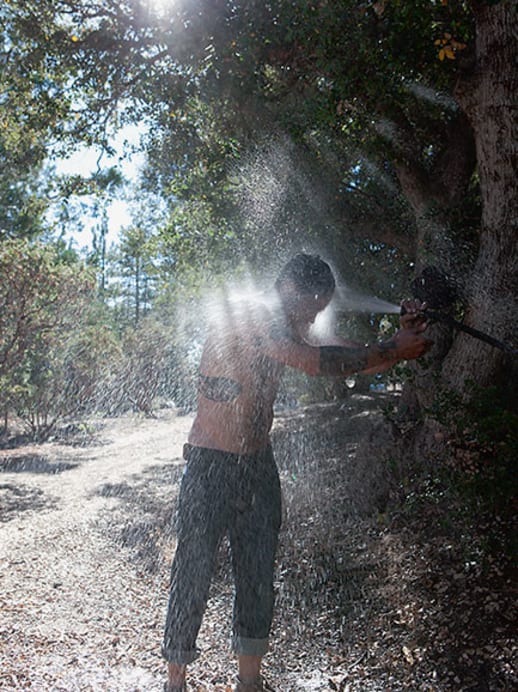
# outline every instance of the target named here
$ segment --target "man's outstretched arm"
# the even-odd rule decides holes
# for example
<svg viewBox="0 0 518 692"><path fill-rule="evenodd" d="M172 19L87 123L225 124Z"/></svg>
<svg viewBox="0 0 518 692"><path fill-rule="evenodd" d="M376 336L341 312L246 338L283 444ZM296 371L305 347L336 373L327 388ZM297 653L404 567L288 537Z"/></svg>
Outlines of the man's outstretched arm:
<svg viewBox="0 0 518 692"><path fill-rule="evenodd" d="M285 334L272 334L262 340L262 350L267 356L284 364L301 370L310 375L346 376L357 372L372 373L384 371L400 361L416 359L425 353L433 343L422 335L426 327L426 323L422 318L419 311L420 306L414 301L408 301L405 316L401 321L401 329L390 339L370 345L360 345L340 339L333 339L331 344L317 345L296 342Z"/></svg>
<svg viewBox="0 0 518 692"><path fill-rule="evenodd" d="M401 360L415 359L423 355L433 343L427 339L416 329L401 329L392 338L375 344L362 346L313 346L298 343L286 337L279 339L264 338L260 347L265 355L285 365L299 369L310 375L346 376L358 372L377 372L385 370Z"/></svg>
<svg viewBox="0 0 518 692"><path fill-rule="evenodd" d="M424 317L424 311L427 305L417 300L404 300L401 305L402 307L400 321L400 328L403 329L413 330L415 334L420 334L426 330L428 323ZM388 340L377 344L384 353L377 358L372 354L371 359L374 363L358 372L365 374L373 374L383 372L402 360L408 360L412 359L411 357L405 358L400 358L400 350L392 338ZM361 349L363 345L342 338L336 335L329 344L321 344L324 346L337 346L352 347ZM428 348L432 342L428 341Z"/></svg>

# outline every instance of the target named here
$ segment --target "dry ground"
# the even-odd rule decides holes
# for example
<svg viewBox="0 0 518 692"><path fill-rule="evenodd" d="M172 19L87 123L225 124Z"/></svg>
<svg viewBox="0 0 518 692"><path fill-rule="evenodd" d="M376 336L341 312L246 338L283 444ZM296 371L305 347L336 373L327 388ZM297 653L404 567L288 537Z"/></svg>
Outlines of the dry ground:
<svg viewBox="0 0 518 692"><path fill-rule="evenodd" d="M355 488L347 479L357 474L356 446L370 425L378 402L368 397L353 398L343 406L315 407L280 417L275 438L285 497L285 519L278 561L276 618L264 671L279 692L325 691L382 692L414 691L451 692L514 691L518 686L515 667L513 578L498 561L483 566L474 554L470 554L456 524L440 505L439 495L425 488L411 510L360 518L355 511ZM173 518L182 466L181 450L191 419L168 409L152 420L129 416L92 423L92 434L75 434L65 440L0 449L0 690L151 692L162 690L164 667L159 652L167 595L168 572L175 541ZM204 654L190 669L190 690L228 692L234 676L234 662L227 647L232 592L225 549L223 545L199 642Z"/></svg>

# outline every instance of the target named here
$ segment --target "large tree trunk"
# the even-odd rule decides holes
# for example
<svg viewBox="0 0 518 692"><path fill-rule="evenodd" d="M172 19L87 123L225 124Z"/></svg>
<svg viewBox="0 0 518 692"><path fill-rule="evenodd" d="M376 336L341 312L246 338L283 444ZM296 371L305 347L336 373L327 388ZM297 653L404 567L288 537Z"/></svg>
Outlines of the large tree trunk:
<svg viewBox="0 0 518 692"><path fill-rule="evenodd" d="M474 4L477 33L475 59L470 71L459 80L455 94L475 141L477 167L483 208L477 258L473 268L464 267L465 282L463 296L466 307L464 323L513 346L518 316L518 200L516 195L518 130L516 114L516 101L518 93L518 73L515 68L516 46L514 33L518 18L514 1L503 0L496 4ZM431 334L437 343L431 353L431 366L427 370L417 367L417 385L407 388L406 397L421 409L430 405L438 382L457 391L466 391L470 382L482 387L492 384L499 387L516 385L517 358L461 332L448 335L447 330L436 327ZM418 232L418 252L417 267L428 264L429 258L440 258L441 268L457 274L462 268L448 265L448 256L454 257L459 254L447 244L451 242L447 227L448 207L457 203L458 199L447 195L454 181L437 184L438 175L423 182L421 175L407 166L399 166L398 173L403 191L416 212ZM462 138L452 137L451 151L455 160L459 161L459 153L468 150ZM439 170L448 171L451 166L441 165Z"/></svg>
<svg viewBox="0 0 518 692"><path fill-rule="evenodd" d="M456 96L469 120L475 136L479 177L483 208L479 253L469 286L469 307L465 319L466 323L511 344L516 337L518 280L517 248L518 200L516 193L518 131L516 113L518 89L518 72L516 68L516 40L517 12L514 0L504 0L496 4L488 5L481 3L474 4L477 31L475 68L472 73L458 84ZM456 339L443 367L444 380L456 388L464 388L469 379L482 386L516 380L516 366L503 352L461 334Z"/></svg>
<svg viewBox="0 0 518 692"><path fill-rule="evenodd" d="M463 322L517 348L518 292L518 199L516 194L518 127L516 112L518 77L515 64L516 44L513 33L518 25L514 0L503 0L493 5L478 3L473 7L476 19L477 35L475 61L470 73L460 79L455 94L475 139L477 168L483 207L478 250L474 263L465 270L464 302L466 307ZM518 358L461 332L431 331L436 340L429 369L414 365L415 380L405 388L400 409L399 433L392 437L387 429L377 430L375 443L366 445L363 453L375 457L377 451L389 459L398 458L403 467L425 468L436 459L443 459L450 431L430 416L428 407L433 403L440 389L470 396L472 382L479 387L494 386L501 395L517 404ZM430 205L434 192L410 168L400 167L398 173L403 192L414 208L419 232L418 264L427 264L426 251L440 258L449 249L443 244L448 237L446 218L449 204L443 205L436 190L435 203L446 215L430 215Z"/></svg>
<svg viewBox="0 0 518 692"><path fill-rule="evenodd" d="M415 263L416 274L420 275L426 267L434 266L447 277L455 277L460 286L463 282L461 277L466 275L466 256L473 256L473 247L462 249L457 247L450 220L475 171L475 149L472 131L463 113L459 112L449 125L447 136L447 144L432 170L428 170L417 162L404 161L394 164L403 195L412 208L416 220ZM433 404L443 365L455 337L450 327L437 321L429 327L427 335L433 340L433 346L426 356L426 365L413 362L408 365L414 376L405 384L400 409L400 418L408 420L422 419L424 411ZM432 303L430 308L442 307Z"/></svg>

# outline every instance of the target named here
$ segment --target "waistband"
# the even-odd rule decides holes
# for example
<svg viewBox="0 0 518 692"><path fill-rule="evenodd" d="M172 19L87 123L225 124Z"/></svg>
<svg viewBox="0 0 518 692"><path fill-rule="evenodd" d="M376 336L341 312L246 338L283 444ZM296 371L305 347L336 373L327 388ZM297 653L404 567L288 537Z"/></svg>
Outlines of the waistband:
<svg viewBox="0 0 518 692"><path fill-rule="evenodd" d="M192 454L198 454L201 456L206 456L210 455L215 457L226 458L238 462L245 462L261 458L265 456L270 456L272 453L271 444L255 452L244 454L239 454L213 448L208 448L190 444L186 442L183 446L183 459L187 461L190 459Z"/></svg>

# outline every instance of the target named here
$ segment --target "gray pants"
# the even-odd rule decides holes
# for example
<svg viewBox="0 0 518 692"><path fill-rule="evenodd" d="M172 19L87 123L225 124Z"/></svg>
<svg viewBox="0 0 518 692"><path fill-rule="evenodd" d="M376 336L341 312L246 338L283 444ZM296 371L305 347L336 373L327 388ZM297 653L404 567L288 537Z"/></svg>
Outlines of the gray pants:
<svg viewBox="0 0 518 692"><path fill-rule="evenodd" d="M187 463L181 483L177 517L177 548L172 567L170 593L162 652L165 659L181 665L190 663L197 657L196 640L206 606L216 553L222 537L227 534L229 538L235 590L233 613L232 649L238 655L263 655L267 650L274 603L273 582L274 564L281 519L281 498L279 477L270 446L253 455L238 455L187 445Z"/></svg>

